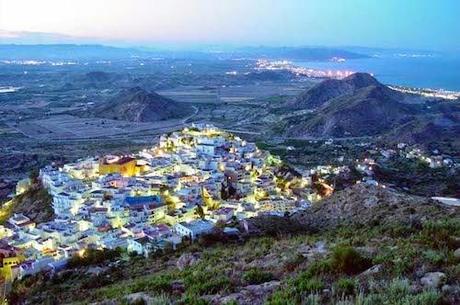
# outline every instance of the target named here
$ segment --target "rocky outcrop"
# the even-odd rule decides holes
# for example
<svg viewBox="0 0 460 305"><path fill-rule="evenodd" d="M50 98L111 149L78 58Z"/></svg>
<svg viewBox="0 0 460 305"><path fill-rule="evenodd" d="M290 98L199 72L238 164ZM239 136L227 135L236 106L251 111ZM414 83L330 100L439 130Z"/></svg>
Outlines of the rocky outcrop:
<svg viewBox="0 0 460 305"><path fill-rule="evenodd" d="M329 198L312 206L309 210L295 214L292 217L301 223L318 230L325 229L330 229L342 225L390 225L396 223L411 225L417 225L424 221L438 217L450 215L458 215L460 218L460 209L453 207L445 206L427 198L404 194L391 189L378 186L373 186L365 184L357 184L349 188L335 193Z"/></svg>
<svg viewBox="0 0 460 305"><path fill-rule="evenodd" d="M176 263L177 268L182 271L183 270L188 267L197 264L200 260L200 258L198 254L185 253L180 256Z"/></svg>
<svg viewBox="0 0 460 305"><path fill-rule="evenodd" d="M420 280L421 284L426 288L432 289L436 289L440 287L446 282L447 278L445 274L441 272L429 272L424 275Z"/></svg>
<svg viewBox="0 0 460 305"><path fill-rule="evenodd" d="M240 305L262 305L265 301L280 285L280 281L271 281L256 285L251 285L244 287L238 292L233 293L225 296L217 295L209 296L206 298L212 302L212 303L217 305L229 303L233 301Z"/></svg>

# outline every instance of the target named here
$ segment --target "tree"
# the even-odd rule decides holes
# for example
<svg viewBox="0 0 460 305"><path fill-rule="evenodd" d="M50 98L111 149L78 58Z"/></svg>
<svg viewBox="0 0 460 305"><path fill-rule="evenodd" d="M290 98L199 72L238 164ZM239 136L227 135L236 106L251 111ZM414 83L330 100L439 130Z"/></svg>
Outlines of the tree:
<svg viewBox="0 0 460 305"><path fill-rule="evenodd" d="M35 168L36 169L31 170L29 174L29 178L32 184L36 184L38 182L39 174L39 170Z"/></svg>
<svg viewBox="0 0 460 305"><path fill-rule="evenodd" d="M204 211L201 205L197 205L196 208L196 212L199 216L200 218L204 220L205 216Z"/></svg>

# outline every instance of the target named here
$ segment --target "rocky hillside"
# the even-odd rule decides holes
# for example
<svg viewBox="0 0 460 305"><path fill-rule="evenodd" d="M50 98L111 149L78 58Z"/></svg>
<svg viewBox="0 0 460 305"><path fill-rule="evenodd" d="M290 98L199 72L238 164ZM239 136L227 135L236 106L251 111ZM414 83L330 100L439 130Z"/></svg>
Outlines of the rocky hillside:
<svg viewBox="0 0 460 305"><path fill-rule="evenodd" d="M384 136L387 142L405 142L413 144L421 144L428 148L441 148L448 152L458 152L460 145L455 136L460 128L460 104L450 101L430 100L412 95L403 94L380 83L370 75L365 73L356 73L342 80L326 80L309 89L294 99L289 101L283 107L274 107L272 113L282 113L285 117L272 126L274 133L281 133L288 137L295 138L322 137L351 137Z"/></svg>
<svg viewBox="0 0 460 305"><path fill-rule="evenodd" d="M421 144L430 150L438 149L448 154L456 157L460 157L460 139L458 135L460 134L460 112L454 108L451 112L440 113L429 116L424 116L401 125L388 133L382 141L391 142L417 143Z"/></svg>
<svg viewBox="0 0 460 305"><path fill-rule="evenodd" d="M399 225L416 226L428 219L434 219L441 218L445 216L452 217L460 217L460 208L456 207L450 207L439 203L425 197L412 196L398 192L389 188L372 186L362 183L335 193L330 197L314 206L310 210L294 215L294 218L301 223L309 224L310 228L317 230L321 230L333 228L340 226L366 226L371 227L377 225L385 227L390 227L396 224Z"/></svg>
<svg viewBox="0 0 460 305"><path fill-rule="evenodd" d="M290 217L262 217L251 220L248 228L255 233L243 234L238 242L230 240L217 231L211 236L172 252L165 250L147 258L131 256L115 251L92 250L71 260L70 268L54 275L42 274L15 282L10 296L11 304L72 304L76 303L107 304L195 304L286 305L309 304L391 304L398 305L421 304L425 305L456 304L460 302L460 208L448 208L422 198L403 195L392 190L361 185L357 185L331 197L315 206L311 211Z"/></svg>
<svg viewBox="0 0 460 305"><path fill-rule="evenodd" d="M135 87L123 91L109 101L92 109L92 115L97 117L120 120L124 120L136 122L150 122L175 118L182 118L193 113L193 108L186 104L180 104L168 98L166 98L153 92L149 92L139 87Z"/></svg>
<svg viewBox="0 0 460 305"><path fill-rule="evenodd" d="M376 86L373 85L356 90L353 94L341 96L328 101L320 107L315 115L299 126L294 126L287 131L294 135L300 135L307 130L312 134L329 137L358 136L366 136L380 134L387 132L399 124L410 119L417 112L416 107L399 102L398 95L390 89L384 86Z"/></svg>
<svg viewBox="0 0 460 305"><path fill-rule="evenodd" d="M312 109L323 106L328 102L335 98L346 95L352 94L359 89L371 86L382 86L376 79L369 74L365 73L356 73L342 80L330 79L324 81L307 90L291 101L288 102L289 108L296 109Z"/></svg>

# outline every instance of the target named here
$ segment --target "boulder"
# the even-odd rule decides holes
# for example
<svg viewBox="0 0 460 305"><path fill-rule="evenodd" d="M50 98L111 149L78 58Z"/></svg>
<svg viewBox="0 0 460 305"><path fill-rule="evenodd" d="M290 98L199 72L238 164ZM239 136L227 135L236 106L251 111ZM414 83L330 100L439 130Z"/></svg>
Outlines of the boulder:
<svg viewBox="0 0 460 305"><path fill-rule="evenodd" d="M312 257L319 256L325 256L328 252L327 246L325 242L323 241L319 241L313 246L312 246L305 244L301 245L297 250L298 253L303 257L311 259Z"/></svg>
<svg viewBox="0 0 460 305"><path fill-rule="evenodd" d="M460 258L460 248L459 248L455 250L454 253L454 257L458 259Z"/></svg>
<svg viewBox="0 0 460 305"><path fill-rule="evenodd" d="M230 294L226 296L215 295L210 299L213 304L225 304L233 301L240 305L260 305L264 304L267 297L273 293L280 285L280 281L272 281L257 285L251 285L244 287L241 291Z"/></svg>
<svg viewBox="0 0 460 305"><path fill-rule="evenodd" d="M420 281L423 286L427 288L435 289L438 288L444 284L447 278L445 274L441 272L431 272L427 273L422 277Z"/></svg>
<svg viewBox="0 0 460 305"><path fill-rule="evenodd" d="M200 258L198 254L185 253L181 255L176 263L177 268L182 271L183 270L187 267L197 264L200 260Z"/></svg>
<svg viewBox="0 0 460 305"><path fill-rule="evenodd" d="M134 293L126 295L124 298L125 299L127 304L140 304L141 302L144 304L150 305L153 304L153 301L151 297L145 293L143 292L136 292L138 293Z"/></svg>
<svg viewBox="0 0 460 305"><path fill-rule="evenodd" d="M378 264L371 267L360 274L360 276L368 276L380 273L382 270L383 266L382 264Z"/></svg>

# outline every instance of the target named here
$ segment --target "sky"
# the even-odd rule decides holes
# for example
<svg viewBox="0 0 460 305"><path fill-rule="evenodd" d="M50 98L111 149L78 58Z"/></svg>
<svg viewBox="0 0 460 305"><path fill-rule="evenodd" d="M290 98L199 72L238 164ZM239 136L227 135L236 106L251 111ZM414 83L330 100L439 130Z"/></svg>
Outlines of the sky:
<svg viewBox="0 0 460 305"><path fill-rule="evenodd" d="M78 41L85 42L111 42L117 44L132 44L152 46L164 43L191 44L270 45L297 46L301 45L328 46L358 46L445 50L460 50L460 0L454 0L184 0L0 0L0 42L29 42L32 37L40 42Z"/></svg>

